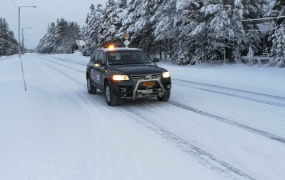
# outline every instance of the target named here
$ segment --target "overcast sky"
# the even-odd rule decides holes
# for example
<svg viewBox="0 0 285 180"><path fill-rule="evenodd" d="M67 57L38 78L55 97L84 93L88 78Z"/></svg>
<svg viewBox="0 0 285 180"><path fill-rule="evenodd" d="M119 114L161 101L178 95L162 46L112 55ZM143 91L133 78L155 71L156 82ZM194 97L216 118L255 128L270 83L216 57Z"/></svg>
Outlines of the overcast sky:
<svg viewBox="0 0 285 180"><path fill-rule="evenodd" d="M55 22L59 18L63 18L69 21L76 21L80 26L85 25L86 14L90 12L89 6L92 4L96 5L100 3L105 6L106 0L0 0L0 17L5 18L8 23L10 28L14 32L16 40L18 40L18 6L37 6L37 8L21 8L21 27L32 27L32 29L24 29L25 46L31 48L35 48L38 44L39 41L44 35L48 26L51 22ZM25 36L29 34L31 36Z"/></svg>

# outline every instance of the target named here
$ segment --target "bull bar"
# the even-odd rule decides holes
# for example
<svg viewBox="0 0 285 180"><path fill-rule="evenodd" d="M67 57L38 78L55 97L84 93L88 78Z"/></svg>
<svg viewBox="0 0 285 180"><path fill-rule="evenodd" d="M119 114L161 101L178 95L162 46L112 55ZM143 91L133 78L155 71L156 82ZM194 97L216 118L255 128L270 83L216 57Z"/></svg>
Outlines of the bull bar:
<svg viewBox="0 0 285 180"><path fill-rule="evenodd" d="M139 85L144 82L154 82L152 81L158 82L158 83L160 86L162 90L162 97L165 93L165 89L162 84L161 82L161 78L157 79L153 79L143 80L138 80L134 90L133 92L133 96L132 99L135 100L136 98L137 93Z"/></svg>

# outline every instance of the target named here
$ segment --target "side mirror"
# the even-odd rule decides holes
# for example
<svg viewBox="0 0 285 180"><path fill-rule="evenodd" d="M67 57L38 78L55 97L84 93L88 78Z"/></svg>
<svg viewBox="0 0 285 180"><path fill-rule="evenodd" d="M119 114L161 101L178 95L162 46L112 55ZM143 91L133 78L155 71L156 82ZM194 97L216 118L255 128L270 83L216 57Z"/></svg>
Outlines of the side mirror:
<svg viewBox="0 0 285 180"><path fill-rule="evenodd" d="M155 63L159 62L160 60L158 58L154 58L153 61Z"/></svg>
<svg viewBox="0 0 285 180"><path fill-rule="evenodd" d="M101 60L97 60L95 61L94 62L94 66L97 67L102 66L103 65Z"/></svg>

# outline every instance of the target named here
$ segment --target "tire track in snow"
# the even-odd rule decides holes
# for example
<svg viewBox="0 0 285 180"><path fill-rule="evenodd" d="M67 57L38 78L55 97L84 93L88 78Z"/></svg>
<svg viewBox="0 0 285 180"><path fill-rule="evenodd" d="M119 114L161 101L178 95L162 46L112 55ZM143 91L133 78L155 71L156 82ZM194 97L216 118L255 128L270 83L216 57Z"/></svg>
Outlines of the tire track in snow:
<svg viewBox="0 0 285 180"><path fill-rule="evenodd" d="M244 93L248 94L261 96L263 97L272 98L280 100L284 100L285 103L285 97L275 96L259 93L248 91L231 88L224 87L220 86L212 85L204 83L200 83L191 81L178 79L172 78L174 80L174 84L178 85L179 86L183 86L192 88L204 91L209 92L215 93L228 96L235 97L251 101L265 104L280 107L285 108L285 104L281 103L274 102L270 101L262 100L255 98L245 96L234 94L212 90L207 89L203 88L196 87L183 85L176 83L175 82L175 81L179 82L179 81L188 83L193 85L197 85L221 89L228 90L236 92ZM69 61L58 58L52 57L54 59L79 65L82 65L87 66L87 64L73 61ZM68 66L58 63L46 58L40 57L47 60L48 60L52 62L63 66L77 71L82 72L82 71L77 70Z"/></svg>
<svg viewBox="0 0 285 180"><path fill-rule="evenodd" d="M200 163L219 173L223 173L228 176L232 176L233 179L236 179L235 176L242 177L250 180L254 180L256 179L248 175L239 169L231 165L226 162L219 159L210 153L198 147L162 127L147 119L143 116L133 110L128 110L125 108L118 107L120 108L112 109L120 113L123 112L129 114L127 115L140 124L151 130L165 139L176 145L178 147L185 153L190 156L196 159ZM46 64L50 68L60 73L74 81L83 85L83 83L70 76L63 72ZM98 100L92 99L90 101L96 105L99 103L105 106L107 105L104 102L104 98L99 98ZM128 109L133 109L133 107L127 105Z"/></svg>
<svg viewBox="0 0 285 180"><path fill-rule="evenodd" d="M209 113L198 110L186 105L179 103L178 103L174 101L169 101L166 103L168 103L174 106L182 108L186 110L188 110L199 114L225 123L242 128L243 129L250 131L271 139L282 143L285 144L285 139L283 138L270 133L263 131L247 126L243 124L238 123L234 121L229 120Z"/></svg>
<svg viewBox="0 0 285 180"><path fill-rule="evenodd" d="M73 70L78 72L85 73L85 72L71 67L58 63L46 58L42 57L39 57L43 59L51 62L59 65Z"/></svg>
<svg viewBox="0 0 285 180"><path fill-rule="evenodd" d="M256 179L252 177L241 170L231 165L224 161L219 159L212 154L202 149L179 136L175 135L175 134L150 120L146 118L142 115L134 111L136 110L131 106L126 106L130 109L134 109L132 110L122 109L120 110L127 112L135 121L139 123L161 136L168 141L169 141L174 144L178 147L185 153L190 156L198 160L198 162L202 164L219 173L225 173L223 174L234 176L229 172L233 173L239 177L239 180L241 176L242 177L246 179L254 180ZM231 177L234 178L236 177Z"/></svg>
<svg viewBox="0 0 285 180"><path fill-rule="evenodd" d="M285 97L277 96L276 96L265 94L254 92L242 90L231 88L213 85L208 84L204 83L201 83L185 80L171 78L174 80L174 85L175 84L179 86L189 87L192 88L209 92L225 95L239 98L252 101L270 105L276 106L280 107L285 108L285 104L281 103L274 102L270 101L262 100L255 98L230 93L222 92L214 90L211 90L199 87L190 86L182 85L178 83L175 82L175 81L180 82L178 81L183 82L188 84L201 86L208 87L235 92L243 93L251 95L257 95L257 96L269 98L277 100L281 100L285 102Z"/></svg>
<svg viewBox="0 0 285 180"><path fill-rule="evenodd" d="M209 113L198 110L186 105L172 101L168 101L167 103L180 108L191 111L204 116L209 117L212 119L226 123L243 129L260 135L262 136L278 142L285 144L285 139L276 135L260 130L247 126L243 124L238 123L234 121L229 120ZM61 72L61 73L74 80L85 86L83 83L70 76L69 76L65 73L59 70L56 70ZM52 61L51 62L58 64L70 69L78 71L78 70L75 69ZM57 69L52 68L55 70ZM80 71L80 72L84 73L81 71ZM51 60L47 60L49 61Z"/></svg>
<svg viewBox="0 0 285 180"><path fill-rule="evenodd" d="M96 108L99 104L100 105L104 106L109 110L114 111L114 110L113 108L108 106L106 107L105 98L101 96L96 96L99 97L95 99L93 98L88 98L91 97L87 93L83 95L77 92L72 92L76 95L82 100L85 102L86 106L87 109L92 110L88 107L90 107L90 105L95 105ZM101 127L104 127L102 125L105 125L106 129L106 132L110 132L111 130L108 129L107 131L106 127L110 127L111 124L112 132L117 132L118 137L120 137L120 139L119 141L116 137L113 142L115 142L115 140L117 144L124 143L127 148L128 146L128 150L132 149L128 142L121 134L117 128L109 122L109 126L106 126L106 123L107 122L103 121L102 122ZM71 80L76 83L84 86L85 88L86 86L87 85L83 83L70 76L62 71L51 66L45 63L44 64L56 72ZM131 150L128 154L132 156L132 158L135 163L135 166L138 168L132 168L136 170L136 174L138 175L142 174L141 167L138 159L137 159L132 151ZM116 109L115 110L115 112L125 114L120 111ZM107 147L108 151L110 151L108 147L109 146L104 146ZM123 139L124 141L122 142L121 140ZM115 136L111 136L109 137L113 137ZM109 165L111 164L110 162Z"/></svg>
<svg viewBox="0 0 285 180"><path fill-rule="evenodd" d="M88 66L87 65L86 63L82 63L74 61L65 60L60 58L53 57L51 58L55 59L66 62L80 65L84 66ZM39 57L44 58L42 56Z"/></svg>

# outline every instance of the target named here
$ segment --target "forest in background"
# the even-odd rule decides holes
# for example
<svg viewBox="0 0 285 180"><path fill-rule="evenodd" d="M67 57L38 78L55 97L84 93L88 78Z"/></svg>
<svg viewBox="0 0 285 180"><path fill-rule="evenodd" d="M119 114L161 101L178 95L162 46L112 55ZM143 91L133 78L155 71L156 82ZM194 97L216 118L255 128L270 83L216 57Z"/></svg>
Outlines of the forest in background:
<svg viewBox="0 0 285 180"><path fill-rule="evenodd" d="M0 56L5 56L12 55L18 52L18 43L14 36L14 34L13 32L9 30L9 26L5 19L6 18L0 18Z"/></svg>
<svg viewBox="0 0 285 180"><path fill-rule="evenodd" d="M243 61L243 57L249 54L261 54L265 48L260 37L258 24L273 23L273 28L266 38L266 44L270 44L269 51L270 61L270 65L284 67L285 51L284 19L280 19L268 21L243 21L250 19L284 16L284 2L280 0L275 1L267 0L157 0L108 0L105 6L98 4L97 6L91 5L89 14L87 12L86 25L80 28L76 23L71 23L59 18L56 23L51 23L45 36L40 42L37 50L42 53L69 53L71 46L75 45L75 40L81 39L85 41L86 45L84 54L90 54L94 49L114 44L118 47L124 47L123 41L124 41L123 35L127 32L130 36L130 47L142 48L149 55L157 54L161 52L177 64L194 64L207 61L213 62L223 60L230 62L240 63Z"/></svg>

